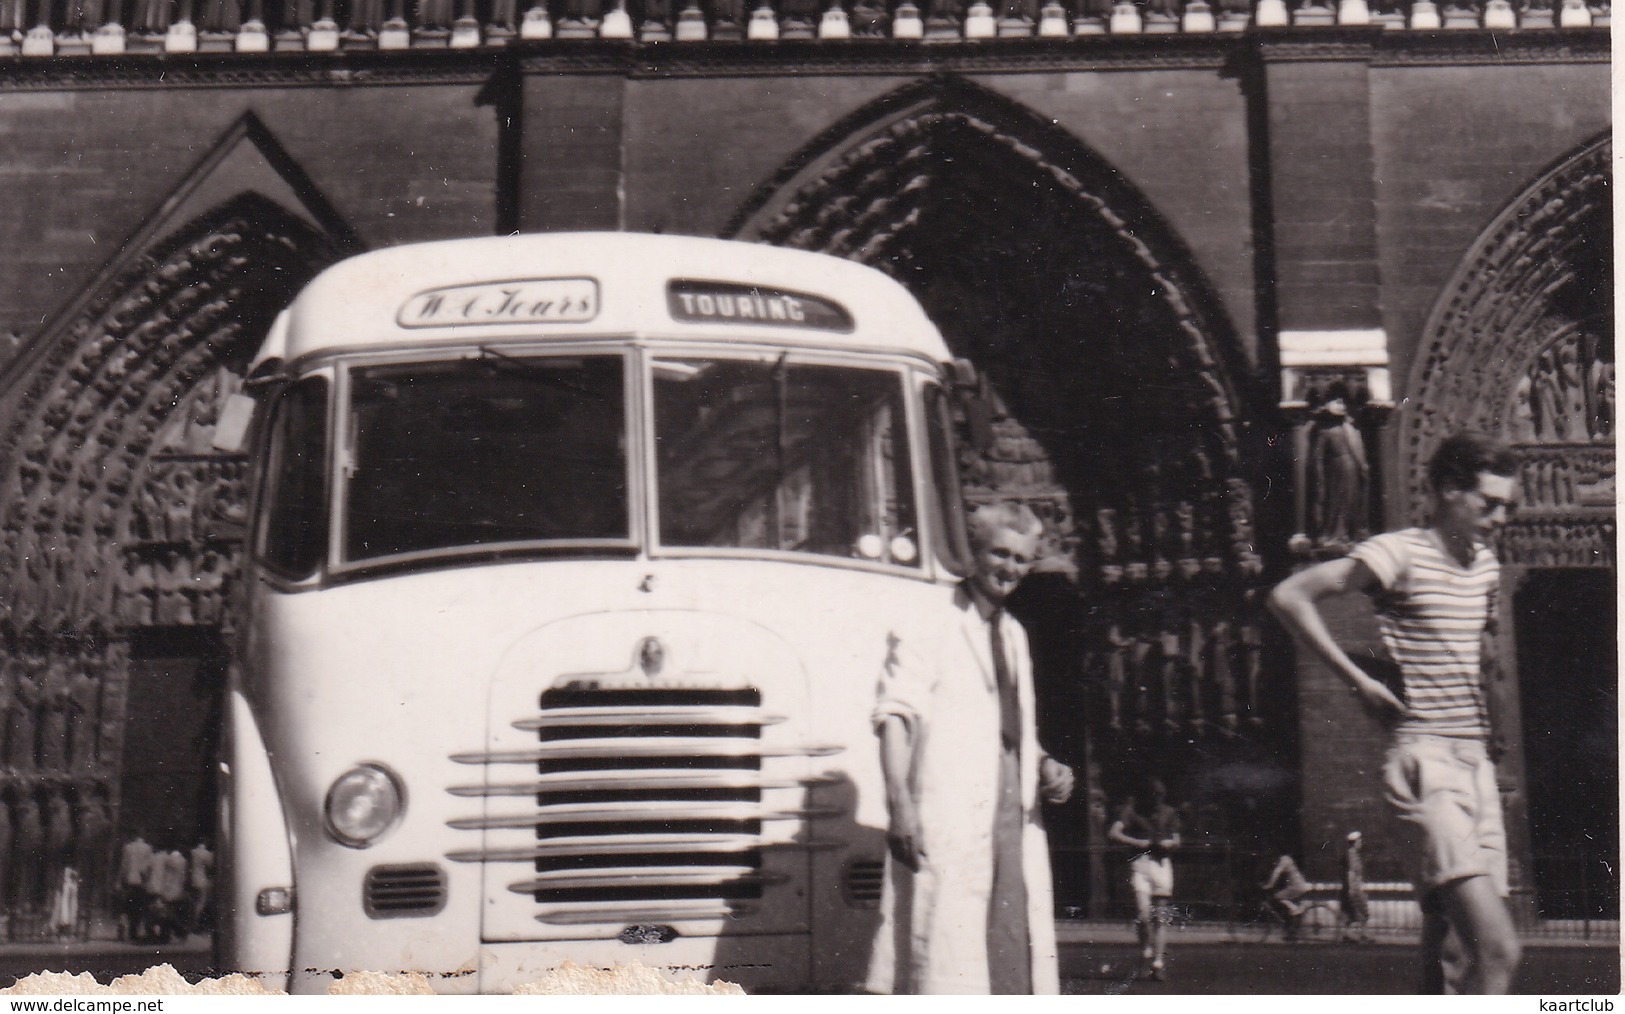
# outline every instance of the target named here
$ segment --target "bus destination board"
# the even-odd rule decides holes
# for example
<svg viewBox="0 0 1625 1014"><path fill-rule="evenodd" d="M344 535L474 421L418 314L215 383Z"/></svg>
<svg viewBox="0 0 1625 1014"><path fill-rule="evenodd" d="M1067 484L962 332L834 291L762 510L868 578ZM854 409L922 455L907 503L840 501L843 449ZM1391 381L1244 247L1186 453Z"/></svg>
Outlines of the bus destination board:
<svg viewBox="0 0 1625 1014"><path fill-rule="evenodd" d="M399 310L397 321L402 328L446 327L524 323L584 323L596 318L599 307L598 283L592 278L549 278L513 280L434 289L414 295Z"/></svg>
<svg viewBox="0 0 1625 1014"><path fill-rule="evenodd" d="M709 281L672 280L668 289L668 306L673 319L684 322L758 325L803 328L848 333L854 330L853 318L846 308L829 299L787 290Z"/></svg>

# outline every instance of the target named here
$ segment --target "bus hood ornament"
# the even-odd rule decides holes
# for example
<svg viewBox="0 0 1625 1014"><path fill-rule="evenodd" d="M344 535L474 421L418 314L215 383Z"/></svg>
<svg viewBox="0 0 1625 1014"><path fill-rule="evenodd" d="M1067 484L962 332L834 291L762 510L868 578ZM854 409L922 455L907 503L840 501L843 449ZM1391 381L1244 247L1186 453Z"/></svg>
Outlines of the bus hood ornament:
<svg viewBox="0 0 1625 1014"><path fill-rule="evenodd" d="M638 646L637 653L638 664L645 675L651 679L657 678L664 666L665 660L665 648L659 639L651 636L643 639Z"/></svg>

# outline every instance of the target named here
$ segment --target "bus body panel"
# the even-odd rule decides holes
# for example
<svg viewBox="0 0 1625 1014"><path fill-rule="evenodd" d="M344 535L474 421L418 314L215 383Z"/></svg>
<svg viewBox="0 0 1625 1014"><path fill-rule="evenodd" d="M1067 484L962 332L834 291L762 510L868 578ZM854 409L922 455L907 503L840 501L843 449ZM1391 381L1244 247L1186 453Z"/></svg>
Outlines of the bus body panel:
<svg viewBox="0 0 1625 1014"><path fill-rule="evenodd" d="M874 925L873 898L849 895L853 863L877 870L884 856L885 813L871 713L877 680L899 615L928 617L950 606L952 586L841 567L758 561L687 560L532 562L459 567L343 585L323 592L284 594L262 583L248 637L260 696L269 715L327 715L342 721L277 721L265 734L295 831L295 878L301 899L321 899L322 916L299 923L292 966L344 970L414 968L451 992L469 987L465 970L485 966L487 954L512 954L496 944L556 941L538 954L602 954L659 965L706 949L710 963L749 963L747 941L800 953L786 938L808 934L819 940L819 983L846 987L860 981ZM616 686L759 690L762 710L784 720L763 727L761 745L786 754L762 760L762 774L779 780L760 797L763 809L804 815L764 822L762 857L761 871L773 879L739 916L686 919L640 902L636 918L552 924L537 918L538 906L508 887L533 875L524 862L458 862L446 857L463 851L520 849L537 840L526 828L458 828L446 822L535 814L533 798L451 798L447 789L535 777L533 764L469 764L454 757L534 748L536 733L514 728L550 687L595 680ZM326 833L320 807L332 780L360 762L385 765L410 787L403 821L366 850L347 848ZM371 868L412 864L438 864L446 874L444 909L418 918L372 919L365 914L361 886ZM673 929L683 948L624 939L630 927L647 924ZM639 647L650 637L660 640L668 668L652 677L639 667ZM796 965L756 979L805 986L812 969ZM535 968L540 958L501 959L493 969ZM797 747L835 748L816 756L796 755Z"/></svg>
<svg viewBox="0 0 1625 1014"><path fill-rule="evenodd" d="M234 678L226 705L227 720L222 768L221 852L233 858L222 866L220 893L226 901L219 923L217 948L230 958L227 967L253 976L269 990L286 989L292 949L293 913L261 915L255 910L261 890L294 887L293 868L287 825L281 818L282 804L270 761L252 708Z"/></svg>

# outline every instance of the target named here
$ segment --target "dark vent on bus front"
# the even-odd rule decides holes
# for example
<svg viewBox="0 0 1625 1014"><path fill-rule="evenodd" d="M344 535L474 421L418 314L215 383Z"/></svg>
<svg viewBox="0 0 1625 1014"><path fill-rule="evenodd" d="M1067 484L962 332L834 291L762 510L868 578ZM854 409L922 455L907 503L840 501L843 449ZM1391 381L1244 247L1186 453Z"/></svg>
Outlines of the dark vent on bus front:
<svg viewBox="0 0 1625 1014"><path fill-rule="evenodd" d="M368 916L375 919L431 916L441 911L446 906L446 878L444 870L436 864L410 864L374 867L366 873L363 894L363 905Z"/></svg>
<svg viewBox="0 0 1625 1014"><path fill-rule="evenodd" d="M881 900L884 878L884 862L880 860L852 860L846 866L843 881L843 893L848 904L860 908L876 908Z"/></svg>

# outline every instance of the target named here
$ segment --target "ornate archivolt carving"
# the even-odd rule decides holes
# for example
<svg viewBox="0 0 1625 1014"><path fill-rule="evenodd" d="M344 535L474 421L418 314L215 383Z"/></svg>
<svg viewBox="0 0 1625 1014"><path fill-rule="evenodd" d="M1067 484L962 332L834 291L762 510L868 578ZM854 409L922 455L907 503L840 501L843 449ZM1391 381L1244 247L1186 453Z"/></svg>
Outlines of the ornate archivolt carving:
<svg viewBox="0 0 1625 1014"><path fill-rule="evenodd" d="M276 309L328 254L326 244L297 221L258 198L246 198L173 245L134 266L58 340L37 372L6 434L8 467L0 484L0 500L8 505L0 541L0 566L25 579L11 582L0 601L0 615L19 629L36 622L51 630L78 618L116 615L119 550L152 539L154 500L168 498L166 523L190 535L199 524L181 521L182 500L221 502L220 478L176 468L178 459L205 456L213 409L251 353Z"/></svg>
<svg viewBox="0 0 1625 1014"><path fill-rule="evenodd" d="M1073 574L1080 595L1082 658L1075 661L1103 735L1133 738L1245 734L1263 723L1260 567L1251 482L1242 472L1238 447L1243 411L1224 364L1207 298L1199 294L1174 245L1149 224L1154 213L1076 150L1065 165L1052 152L1077 146L1027 122L1003 99L951 80L925 82L864 110L816 141L743 210L734 230L775 244L836 254L880 268L916 289L953 343L971 310L954 302L954 291L1000 288L1002 301L1070 301L1078 287L1088 287L1089 306L1134 320L1131 340L1107 341L1089 333L1089 320L1043 319L1075 334L1028 333L993 314L998 339L974 335L983 368L1040 403L1063 377L1033 380L1035 371L1112 371L1123 386L1100 389L1112 406L1076 404L1041 421L999 402L991 448L966 454L960 468L969 501L1022 499L1047 522L1040 568ZM1109 450L1117 468L1111 476L1064 474L1055 454L1101 418L1099 411L1136 418L1134 444ZM1146 392L1171 386L1179 390L1178 418L1159 416ZM1027 220L1043 221L1065 237L1041 246L1025 234Z"/></svg>
<svg viewBox="0 0 1625 1014"><path fill-rule="evenodd" d="M1591 142L1541 177L1496 219L1471 250L1430 318L1412 379L1404 423L1405 476L1413 515L1419 517L1426 498L1425 463L1439 441L1453 429L1471 426L1504 436L1522 459L1523 504L1505 534L1502 550L1508 562L1533 566L1614 566L1614 354L1611 279L1610 138Z"/></svg>
<svg viewBox="0 0 1625 1014"><path fill-rule="evenodd" d="M240 548L244 461L212 452L211 439L220 404L230 394L276 311L319 266L337 257L332 246L302 222L261 198L245 195L135 259L47 347L8 426L0 466L0 566L11 578L0 594L0 837L33 850L37 860L12 870L0 885L13 939L44 931L47 895L73 863L89 905L105 904L111 828L116 825L131 633L146 627L225 626L231 579Z"/></svg>
<svg viewBox="0 0 1625 1014"><path fill-rule="evenodd" d="M1215 347L1210 320L1195 309L1200 304L1182 270L1151 248L1132 222L1145 214L1113 204L1099 187L1091 187L1011 128L969 111L928 106L901 116L850 147L838 160L809 176L784 204L753 230L760 238L776 244L833 253L902 276L912 253L906 240L938 178L968 170L942 158L943 134L970 132L1024 164L1036 180L1057 187L1107 227L1118 243L1116 249L1102 252L1102 272L1123 271L1109 262L1132 260L1170 312L1181 347L1169 369L1190 371L1197 379L1221 442L1224 464L1234 467L1237 458L1236 395L1222 366L1223 354Z"/></svg>

